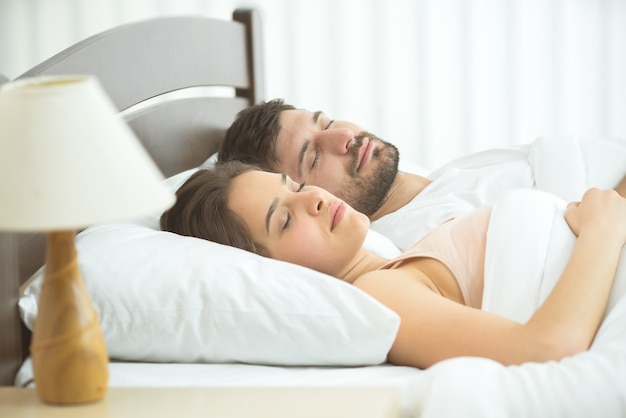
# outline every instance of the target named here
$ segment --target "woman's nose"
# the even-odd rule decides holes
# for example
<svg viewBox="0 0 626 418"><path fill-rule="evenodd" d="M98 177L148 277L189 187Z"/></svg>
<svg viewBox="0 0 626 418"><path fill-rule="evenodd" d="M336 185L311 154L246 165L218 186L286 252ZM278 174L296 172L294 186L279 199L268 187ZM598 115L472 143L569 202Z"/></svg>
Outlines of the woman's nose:
<svg viewBox="0 0 626 418"><path fill-rule="evenodd" d="M325 152L341 155L347 154L354 139L354 133L352 130L345 128L339 128L335 129L329 129L317 132L315 140L317 145Z"/></svg>
<svg viewBox="0 0 626 418"><path fill-rule="evenodd" d="M301 204L309 215L318 215L321 211L323 207L324 201L324 194L322 189L318 187L314 186L306 186L303 190L296 194L295 196L300 199Z"/></svg>

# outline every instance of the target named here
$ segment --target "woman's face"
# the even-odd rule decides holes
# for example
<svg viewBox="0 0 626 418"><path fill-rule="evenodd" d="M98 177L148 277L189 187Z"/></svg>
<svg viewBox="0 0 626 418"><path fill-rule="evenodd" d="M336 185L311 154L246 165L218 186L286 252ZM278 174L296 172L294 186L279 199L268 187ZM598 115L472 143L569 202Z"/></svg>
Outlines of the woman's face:
<svg viewBox="0 0 626 418"><path fill-rule="evenodd" d="M337 277L356 255L361 248L369 227L369 220L366 215L356 211L345 203L323 189L313 186L303 186L294 182L287 175L258 171L250 171L236 177L232 182L228 203L230 208L245 221L252 234L253 240L267 249L271 258L293 263L314 269Z"/></svg>

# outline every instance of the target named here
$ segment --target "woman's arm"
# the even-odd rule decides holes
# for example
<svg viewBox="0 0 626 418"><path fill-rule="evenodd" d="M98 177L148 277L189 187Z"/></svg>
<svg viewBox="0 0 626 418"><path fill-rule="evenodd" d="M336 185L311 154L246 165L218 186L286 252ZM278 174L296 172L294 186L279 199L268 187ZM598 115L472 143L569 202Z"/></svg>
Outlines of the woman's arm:
<svg viewBox="0 0 626 418"><path fill-rule="evenodd" d="M579 237L563 274L546 300L526 324L521 324L494 314L465 306L442 297L426 284L430 280L427 274L399 269L370 272L353 283L399 314L402 323L389 354L389 362L425 368L443 359L461 356L477 356L490 358L505 364L518 364L529 361L556 360L589 348L605 309L618 261L621 248L626 240L626 201L613 191L596 190L588 191L580 205L570 205L566 213L566 221Z"/></svg>

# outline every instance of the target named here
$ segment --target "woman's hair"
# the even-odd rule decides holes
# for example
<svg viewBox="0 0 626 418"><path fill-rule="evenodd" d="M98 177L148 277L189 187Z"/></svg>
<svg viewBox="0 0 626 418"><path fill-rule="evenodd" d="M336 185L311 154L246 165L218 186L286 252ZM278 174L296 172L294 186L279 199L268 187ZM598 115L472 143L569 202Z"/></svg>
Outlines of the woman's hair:
<svg viewBox="0 0 626 418"><path fill-rule="evenodd" d="M262 246L254 242L251 234L243 219L233 212L228 206L228 201L232 180L242 174L259 168L237 161L216 164L214 169L206 169L200 170L193 174L176 192L177 201L170 209L163 213L160 219L160 226L163 231L173 232L181 235L195 237L238 248L263 255L268 255L267 250Z"/></svg>
<svg viewBox="0 0 626 418"><path fill-rule="evenodd" d="M250 164L254 164L268 170L275 168L278 160L275 150L275 145L280 129L279 118L282 111L289 110L295 110L294 106L284 103L282 99L275 99L267 102L262 102L244 109L238 113L234 121L227 130L218 155L218 161L223 162L235 160Z"/></svg>

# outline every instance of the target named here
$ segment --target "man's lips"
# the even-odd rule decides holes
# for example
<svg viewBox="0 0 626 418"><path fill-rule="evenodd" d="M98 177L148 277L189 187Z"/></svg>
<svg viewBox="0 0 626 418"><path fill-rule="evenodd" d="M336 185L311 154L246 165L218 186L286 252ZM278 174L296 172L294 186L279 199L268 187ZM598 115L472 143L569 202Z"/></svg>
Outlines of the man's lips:
<svg viewBox="0 0 626 418"><path fill-rule="evenodd" d="M335 228L343 218L345 214L346 210L346 205L339 201L334 201L330 206L329 212L331 231L335 229Z"/></svg>
<svg viewBox="0 0 626 418"><path fill-rule="evenodd" d="M363 137L363 144L361 147L359 154L359 158L357 167L357 171L359 171L363 165L369 161L372 149L374 144L367 137Z"/></svg>

